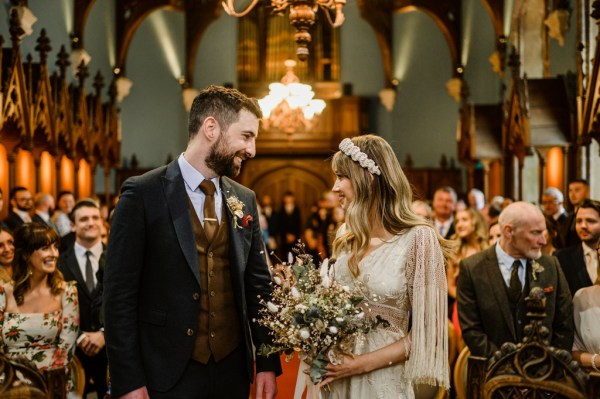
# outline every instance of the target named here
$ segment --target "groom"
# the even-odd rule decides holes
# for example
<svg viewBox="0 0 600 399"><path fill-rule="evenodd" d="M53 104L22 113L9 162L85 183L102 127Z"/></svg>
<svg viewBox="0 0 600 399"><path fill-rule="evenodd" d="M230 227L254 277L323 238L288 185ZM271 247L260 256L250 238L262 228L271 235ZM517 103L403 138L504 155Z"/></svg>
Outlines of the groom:
<svg viewBox="0 0 600 399"><path fill-rule="evenodd" d="M249 386L253 380L253 359L256 359L256 398L274 398L277 390L275 377L281 370L278 356L265 357L253 354L253 348L269 342L268 331L256 324L261 299L270 296L270 277L265 260L254 192L228 178L238 175L243 161L255 156L255 145L261 113L256 101L233 89L209 86L195 98L189 116L189 140L186 150L171 164L125 181L113 220L105 272L104 302L105 306L105 333L111 379L112 397L135 398L249 398Z"/></svg>

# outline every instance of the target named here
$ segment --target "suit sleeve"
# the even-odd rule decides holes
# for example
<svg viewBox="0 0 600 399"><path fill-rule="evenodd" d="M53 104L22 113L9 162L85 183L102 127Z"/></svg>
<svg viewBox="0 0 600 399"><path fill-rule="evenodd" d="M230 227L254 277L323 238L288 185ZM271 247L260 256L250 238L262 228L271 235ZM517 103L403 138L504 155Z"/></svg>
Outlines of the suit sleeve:
<svg viewBox="0 0 600 399"><path fill-rule="evenodd" d="M138 302L139 284L144 262L145 224L143 200L141 199L134 178L123 183L122 192L114 214L110 234L110 244L108 250L104 274L105 337L111 377L112 394L117 397L147 384L142 362L138 326Z"/></svg>
<svg viewBox="0 0 600 399"><path fill-rule="evenodd" d="M248 309L248 317L251 329L253 342L256 348L260 348L261 344L270 344L272 339L267 328L259 325L256 321L259 317L259 310L262 306L259 301L259 297L268 300L271 296L271 279L266 260L266 256L260 228L256 204L256 199L253 195L250 202L250 211L253 218L252 227L252 241L245 276L246 298ZM278 375L282 374L279 355L273 354L267 357L256 354L256 372L267 371L273 371Z"/></svg>
<svg viewBox="0 0 600 399"><path fill-rule="evenodd" d="M472 270L463 259L459 266L460 270L457 282L457 298L458 316L463 338L473 356L488 356L494 353L498 349L494 343L490 340L485 332L478 304L474 281L471 274Z"/></svg>
<svg viewBox="0 0 600 399"><path fill-rule="evenodd" d="M573 315L573 308L572 297L566 279L558 261L555 257L552 256L553 266L556 270L557 276L557 291L556 295L555 312L552 328L552 338L551 345L571 352L574 338Z"/></svg>

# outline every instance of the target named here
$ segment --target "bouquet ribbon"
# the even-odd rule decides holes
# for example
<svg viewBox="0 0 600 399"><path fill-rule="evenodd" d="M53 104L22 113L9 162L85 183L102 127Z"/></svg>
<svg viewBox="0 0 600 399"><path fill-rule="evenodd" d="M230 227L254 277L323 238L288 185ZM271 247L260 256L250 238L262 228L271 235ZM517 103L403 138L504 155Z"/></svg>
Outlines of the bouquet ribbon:
<svg viewBox="0 0 600 399"><path fill-rule="evenodd" d="M307 392L306 399L319 399L321 398L319 386L312 383L309 374L311 366L305 362L301 360L297 375L297 378L294 395L294 399L302 399L302 396L305 391Z"/></svg>

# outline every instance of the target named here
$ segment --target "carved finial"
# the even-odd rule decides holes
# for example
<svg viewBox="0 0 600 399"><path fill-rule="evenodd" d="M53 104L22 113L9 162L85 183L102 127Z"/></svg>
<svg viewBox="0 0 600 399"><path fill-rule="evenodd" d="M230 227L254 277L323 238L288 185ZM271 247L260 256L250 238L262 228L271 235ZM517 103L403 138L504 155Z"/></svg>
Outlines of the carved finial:
<svg viewBox="0 0 600 399"><path fill-rule="evenodd" d="M67 53L64 45L62 45L58 54L57 57L58 58L56 64L59 68L61 77L65 78L67 66L68 67L70 65L69 54Z"/></svg>
<svg viewBox="0 0 600 399"><path fill-rule="evenodd" d="M20 38L24 35L25 31L21 27L21 22L16 7L11 13L9 23L9 30L14 49L18 47L20 40Z"/></svg>
<svg viewBox="0 0 600 399"><path fill-rule="evenodd" d="M445 154L442 154L440 161L440 165L441 169L447 169L448 167L448 160Z"/></svg>
<svg viewBox="0 0 600 399"><path fill-rule="evenodd" d="M50 40L47 34L45 29L41 29L40 37L37 39L37 43L35 50L39 52L40 56L40 63L46 65L48 53L53 49L50 45Z"/></svg>
<svg viewBox="0 0 600 399"><path fill-rule="evenodd" d="M592 18L599 20L600 18L600 0L595 0L592 4L592 8L593 10L591 14Z"/></svg>
<svg viewBox="0 0 600 399"><path fill-rule="evenodd" d="M116 86L116 80L114 77L109 86L108 93L111 105L112 104L114 104L116 100L117 91Z"/></svg>
<svg viewBox="0 0 600 399"><path fill-rule="evenodd" d="M104 79L102 74L100 70L99 69L96 75L95 74L93 86L95 88L96 92L96 96L100 96L102 88L104 87Z"/></svg>
<svg viewBox="0 0 600 399"><path fill-rule="evenodd" d="M85 79L89 76L88 69L85 63L86 62L82 60L82 61L79 65L76 75L79 81L79 87L82 88L84 87L84 83Z"/></svg>

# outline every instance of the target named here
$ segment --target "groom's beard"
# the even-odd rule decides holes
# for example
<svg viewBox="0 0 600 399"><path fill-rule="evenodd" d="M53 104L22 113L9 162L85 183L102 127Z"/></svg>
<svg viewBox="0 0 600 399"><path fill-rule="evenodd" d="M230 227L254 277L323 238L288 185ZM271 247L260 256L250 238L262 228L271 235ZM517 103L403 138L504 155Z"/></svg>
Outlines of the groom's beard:
<svg viewBox="0 0 600 399"><path fill-rule="evenodd" d="M215 172L219 176L236 177L240 172L241 164L236 166L235 159L237 156L242 160L246 159L245 151L239 151L236 153L229 152L229 144L223 133L209 150L209 153L205 161L207 166Z"/></svg>

